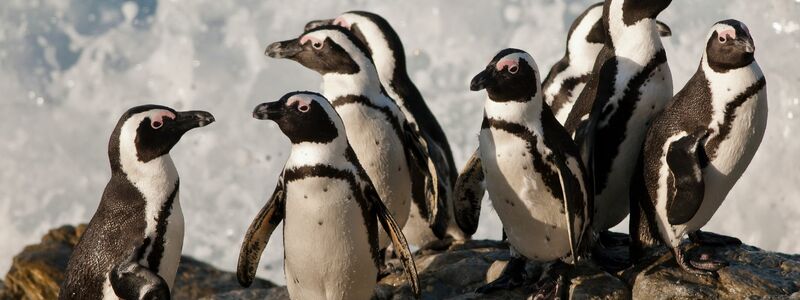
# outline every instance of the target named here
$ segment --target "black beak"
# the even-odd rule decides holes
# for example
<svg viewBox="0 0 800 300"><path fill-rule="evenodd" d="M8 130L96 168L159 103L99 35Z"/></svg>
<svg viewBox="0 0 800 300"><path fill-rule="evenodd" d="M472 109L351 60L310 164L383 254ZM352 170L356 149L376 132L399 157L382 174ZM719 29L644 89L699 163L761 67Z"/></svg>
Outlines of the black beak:
<svg viewBox="0 0 800 300"><path fill-rule="evenodd" d="M292 58L302 51L302 46L299 42L299 39L295 39L291 40L283 41L273 43L268 46L265 52L265 54L273 58Z"/></svg>
<svg viewBox="0 0 800 300"><path fill-rule="evenodd" d="M205 111L186 111L182 112L177 112L175 120L176 124L175 128L180 131L185 132L192 129L205 126L214 122L215 120L214 116L210 113Z"/></svg>
<svg viewBox="0 0 800 300"><path fill-rule="evenodd" d="M671 37L672 35L672 31L670 27L666 24L660 21L656 21L656 26L660 36L663 37Z"/></svg>
<svg viewBox="0 0 800 300"><path fill-rule="evenodd" d="M737 38L734 42L734 44L741 49L746 53L750 54L754 53L755 49L754 41L753 41L752 37L748 36L743 36L739 38Z"/></svg>
<svg viewBox="0 0 800 300"><path fill-rule="evenodd" d="M259 104L253 111L253 117L260 120L264 120L268 119L274 121L281 117L283 113L283 109L284 105L281 101L274 101L276 102L271 102Z"/></svg>
<svg viewBox="0 0 800 300"><path fill-rule="evenodd" d="M305 32L315 29L322 26L331 25L333 24L334 19L324 19L322 20L316 20L308 22L305 26L304 29Z"/></svg>
<svg viewBox="0 0 800 300"><path fill-rule="evenodd" d="M495 81L491 74L486 70L484 70L475 76L472 80L469 88L473 91L477 91L485 89L494 86Z"/></svg>

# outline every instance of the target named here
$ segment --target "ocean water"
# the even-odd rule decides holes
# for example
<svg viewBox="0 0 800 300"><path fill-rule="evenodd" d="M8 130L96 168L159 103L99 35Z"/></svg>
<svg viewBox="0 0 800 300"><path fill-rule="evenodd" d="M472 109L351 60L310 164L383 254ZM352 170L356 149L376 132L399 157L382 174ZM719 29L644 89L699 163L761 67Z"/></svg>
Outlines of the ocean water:
<svg viewBox="0 0 800 300"><path fill-rule="evenodd" d="M131 106L154 102L178 109L211 110L218 122L187 134L171 153L181 175L181 200L186 220L185 253L227 270L235 270L240 244L248 224L270 195L290 145L274 124L250 118L253 106L295 90L320 90L320 76L291 61L270 59L262 54L269 43L298 36L307 20L333 17L342 12L356 9L373 11L389 19L406 46L410 74L448 135L458 164L463 164L476 146L485 93L468 91L469 80L502 48L515 47L530 51L544 72L563 55L566 32L573 19L593 2L580 0L479 1L282 1L72 0L5 0L0 3L0 198L0 274L7 272L12 256L54 226L87 222L95 210L110 173L106 151L108 137L119 116ZM708 226L709 230L737 236L747 243L771 250L800 253L800 205L797 201L800 188L799 138L800 130L800 0L727 1L721 0L675 0L660 18L671 26L675 36L664 40L677 91L697 69L709 27L718 20L733 18L746 22L755 38L758 60L768 79L770 118L766 136L752 164ZM264 253L258 276L283 283L281 234L279 229ZM485 201L477 238L500 238L500 224L489 203Z"/></svg>

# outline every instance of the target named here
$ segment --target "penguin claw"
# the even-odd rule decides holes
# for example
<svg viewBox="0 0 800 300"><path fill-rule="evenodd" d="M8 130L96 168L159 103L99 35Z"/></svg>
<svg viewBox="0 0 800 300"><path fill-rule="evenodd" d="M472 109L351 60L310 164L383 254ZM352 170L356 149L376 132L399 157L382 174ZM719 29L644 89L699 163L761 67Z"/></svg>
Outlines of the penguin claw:
<svg viewBox="0 0 800 300"><path fill-rule="evenodd" d="M701 258L700 260L693 259L688 262L695 268L708 271L715 272L729 265L728 263L723 261L705 258Z"/></svg>
<svg viewBox="0 0 800 300"><path fill-rule="evenodd" d="M728 265L727 263L722 261L709 259L707 254L703 254L699 260L691 259L686 258L680 249L673 249L673 253L679 266L685 271L695 275L706 276L714 278L718 278L717 271Z"/></svg>

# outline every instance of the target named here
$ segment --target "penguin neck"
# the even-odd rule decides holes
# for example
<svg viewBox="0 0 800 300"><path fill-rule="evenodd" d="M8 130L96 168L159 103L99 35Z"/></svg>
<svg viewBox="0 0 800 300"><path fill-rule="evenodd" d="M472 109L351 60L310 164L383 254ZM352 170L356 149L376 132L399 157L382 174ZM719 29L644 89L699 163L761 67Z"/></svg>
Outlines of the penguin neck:
<svg viewBox="0 0 800 300"><path fill-rule="evenodd" d="M537 92L536 95L525 101L506 101L500 102L487 98L485 105L485 111L486 117L498 120L502 120L508 122L525 126L535 132L539 132L538 128L541 128L541 116L543 108L542 92Z"/></svg>
<svg viewBox="0 0 800 300"><path fill-rule="evenodd" d="M295 167L320 165L318 164L330 165L334 167L347 163L346 155L348 144L343 131L339 136L330 142L326 143L304 142L292 144L290 156L286 164L286 168Z"/></svg>
<svg viewBox="0 0 800 300"><path fill-rule="evenodd" d="M726 106L738 96L742 94L756 82L760 80L764 77L763 72L755 60L750 64L740 68L728 70L724 72L716 72L709 64L707 58L707 54L704 54L701 63L701 69L709 83L709 89L711 90L712 102L716 116L715 119L723 119Z"/></svg>
<svg viewBox="0 0 800 300"><path fill-rule="evenodd" d="M607 41L611 43L616 56L626 58L635 63L641 64L642 68L659 50L664 49L658 32L656 22L654 18L644 18L630 25L626 24L623 18L623 1L612 1L608 10L608 17L604 24L607 25L608 37Z"/></svg>
<svg viewBox="0 0 800 300"><path fill-rule="evenodd" d="M382 94L382 87L376 70L374 65L370 63L359 63L359 72L352 74L330 73L323 75L323 90L326 98L332 101L343 96L354 95L363 95L371 99L376 98Z"/></svg>

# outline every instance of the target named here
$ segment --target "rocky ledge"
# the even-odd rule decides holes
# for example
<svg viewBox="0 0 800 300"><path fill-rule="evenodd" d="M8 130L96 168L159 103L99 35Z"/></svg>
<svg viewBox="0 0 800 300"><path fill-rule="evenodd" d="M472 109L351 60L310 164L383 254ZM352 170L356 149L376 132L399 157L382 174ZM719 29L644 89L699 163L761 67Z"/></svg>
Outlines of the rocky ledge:
<svg viewBox="0 0 800 300"><path fill-rule="evenodd" d="M719 271L719 278L699 277L681 271L667 253L655 257L648 262L611 274L589 264L582 264L567 275L570 281L569 293L570 299L720 299L800 299L800 256L775 253L744 245L715 249L715 257L728 261L731 265ZM472 293L476 288L497 276L508 258L508 248L503 242L475 240L462 244L455 244L444 250L428 250L417 253L416 258L424 299L525 299L531 293L529 287L483 295ZM85 227L64 226L47 233L39 244L30 245L13 258L13 264L4 281L0 281L0 299L56 299L68 258ZM286 289L265 280L257 280L251 288L245 289L239 286L233 273L222 271L187 256L183 256L173 292L174 299L289 299ZM408 299L412 296L409 287L404 284L404 275L399 270L381 280L375 294L375 299ZM544 266L531 262L527 267L530 277L534 279ZM696 248L689 253L704 250ZM624 249L617 249L619 253L624 254Z"/></svg>

